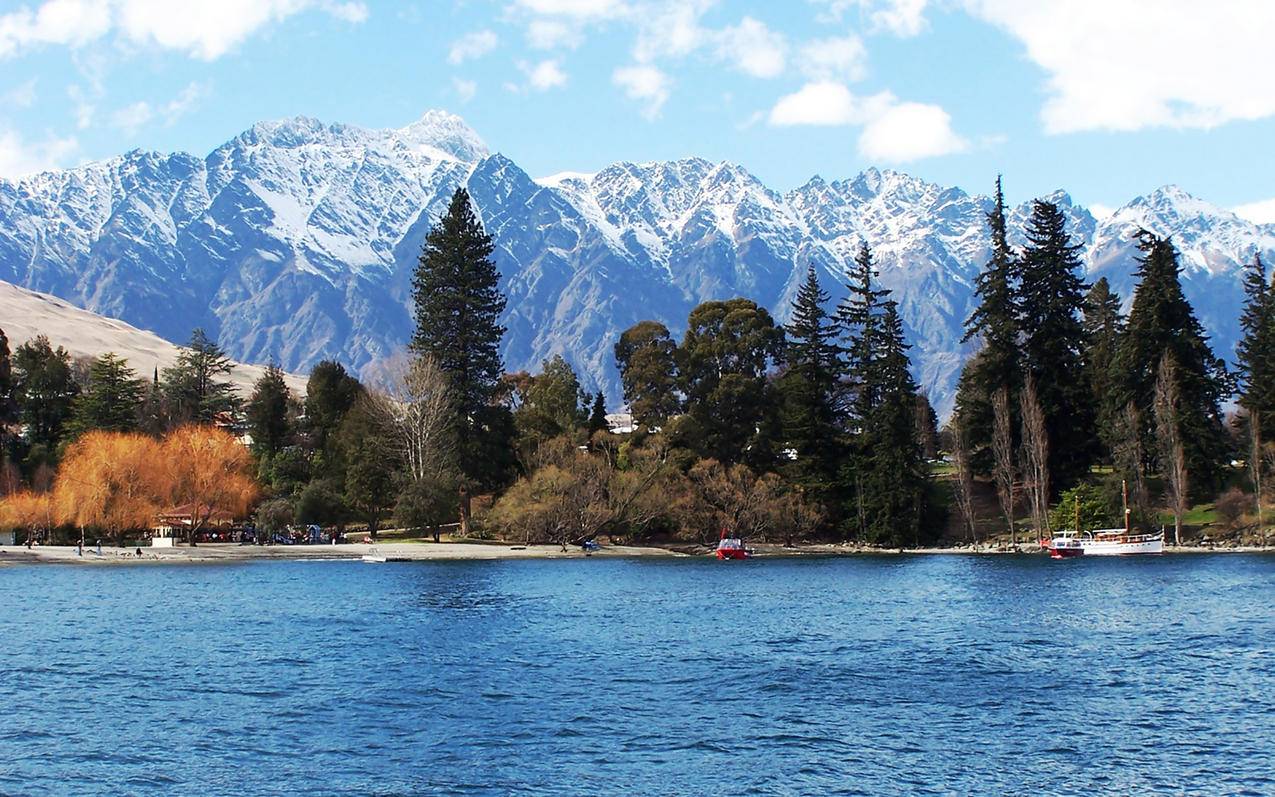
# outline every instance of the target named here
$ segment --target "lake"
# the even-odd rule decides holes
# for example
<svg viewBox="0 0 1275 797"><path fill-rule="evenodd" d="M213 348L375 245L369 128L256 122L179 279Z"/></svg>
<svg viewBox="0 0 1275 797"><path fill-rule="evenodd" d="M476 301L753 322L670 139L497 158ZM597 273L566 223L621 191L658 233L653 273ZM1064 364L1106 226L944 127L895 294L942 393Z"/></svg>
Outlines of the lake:
<svg viewBox="0 0 1275 797"><path fill-rule="evenodd" d="M352 562L268 562L222 566L0 567L0 794L649 795L1013 794L1275 794L1275 556L1192 555L1056 562L1040 556L928 556L778 559L726 564L704 559L445 562L375 565Z"/></svg>

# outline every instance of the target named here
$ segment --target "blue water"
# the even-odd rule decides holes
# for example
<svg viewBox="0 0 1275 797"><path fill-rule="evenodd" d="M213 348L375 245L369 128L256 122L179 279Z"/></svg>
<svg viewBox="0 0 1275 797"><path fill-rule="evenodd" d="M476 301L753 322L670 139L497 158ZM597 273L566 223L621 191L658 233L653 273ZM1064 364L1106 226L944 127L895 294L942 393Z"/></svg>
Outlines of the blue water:
<svg viewBox="0 0 1275 797"><path fill-rule="evenodd" d="M823 795L838 794L1275 794L1275 557L1227 555L1055 562L1039 557L902 556L719 563L705 560L609 560L389 564L282 562L224 566L0 567L0 794L233 794Z"/></svg>

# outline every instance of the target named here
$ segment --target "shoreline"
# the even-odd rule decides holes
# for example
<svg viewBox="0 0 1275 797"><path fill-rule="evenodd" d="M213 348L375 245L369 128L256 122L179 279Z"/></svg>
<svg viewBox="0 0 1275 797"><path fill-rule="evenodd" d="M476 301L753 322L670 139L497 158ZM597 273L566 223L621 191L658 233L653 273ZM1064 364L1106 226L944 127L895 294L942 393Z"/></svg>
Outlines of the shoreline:
<svg viewBox="0 0 1275 797"><path fill-rule="evenodd" d="M86 566L220 564L266 561L359 561L372 550L394 562L423 561L455 561L664 557L669 558L691 558L711 555L711 550L688 545L606 546L588 553L573 547L564 552L559 545L519 545L485 542L391 542L372 544L261 546L226 543L207 543L196 547L152 548L143 546L141 559L133 555L134 550L104 546L99 557L94 546L86 546L83 556L77 555L75 546L0 546L0 565L54 564ZM753 547L758 558L935 555L1039 555L1043 552L1024 545L1016 549L987 546L930 547L913 549L877 548L844 544L807 544L790 547L772 543L759 543ZM1164 554L1248 554L1275 553L1275 548L1255 546L1212 547L1196 546L1166 546Z"/></svg>

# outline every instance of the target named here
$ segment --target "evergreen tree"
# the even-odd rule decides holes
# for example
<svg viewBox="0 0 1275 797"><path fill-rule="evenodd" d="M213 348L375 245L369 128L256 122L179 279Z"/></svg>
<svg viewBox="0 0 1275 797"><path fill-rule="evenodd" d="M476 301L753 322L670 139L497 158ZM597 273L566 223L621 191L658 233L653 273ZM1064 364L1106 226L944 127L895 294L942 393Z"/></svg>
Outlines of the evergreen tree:
<svg viewBox="0 0 1275 797"><path fill-rule="evenodd" d="M14 384L9 346L7 337L2 329L0 329L0 466L4 465L6 456L10 455L12 445L9 428L17 419L17 403L14 396Z"/></svg>
<svg viewBox="0 0 1275 797"><path fill-rule="evenodd" d="M304 406L305 428L312 450L322 455L332 450L331 441L348 413L365 391L359 380L349 374L341 363L331 360L323 360L312 369L308 382Z"/></svg>
<svg viewBox="0 0 1275 797"><path fill-rule="evenodd" d="M743 461L760 471L772 467L774 459L774 422L777 415L775 395L767 379L768 369L783 358L783 331L775 326L769 312L749 299L737 298L729 300L704 302L690 313L686 335L677 353L680 382L687 409L683 433L691 448L702 458L711 458L730 465Z"/></svg>
<svg viewBox="0 0 1275 797"><path fill-rule="evenodd" d="M169 417L166 399L160 383L158 367L154 367L152 381L144 387L143 397L139 412L139 428L143 433L155 437L160 437L170 428Z"/></svg>
<svg viewBox="0 0 1275 797"><path fill-rule="evenodd" d="M1086 287L1080 277L1079 245L1071 243L1061 209L1053 203L1037 200L1026 228L1027 243L1020 258L1019 309L1022 318L1032 320L1022 330L1022 350L1025 368L1035 378L1040 406L1045 418L1049 452L1048 471L1053 493L1067 488L1087 472L1097 453L1095 409L1084 366L1085 336L1080 317Z"/></svg>
<svg viewBox="0 0 1275 797"><path fill-rule="evenodd" d="M1240 395L1238 403L1251 413L1256 413L1260 421L1261 440L1275 440L1275 281L1270 278L1260 254L1256 254L1244 280L1246 300L1240 323L1243 334L1236 351L1236 373Z"/></svg>
<svg viewBox="0 0 1275 797"><path fill-rule="evenodd" d="M678 394L678 377L675 356L677 347L664 325L654 321L643 321L624 331L615 347L615 357L624 391L624 396L637 428L648 429L659 427L681 410Z"/></svg>
<svg viewBox="0 0 1275 797"><path fill-rule="evenodd" d="M494 247L472 207L466 189L457 188L447 210L428 235L413 280L415 328L411 346L420 355L431 355L450 379L455 402L456 430L461 471L467 479L488 487L497 485L508 474L492 469L492 462L479 458L478 451L508 444L509 440L487 441L482 445L476 438L482 435L503 433L511 428L511 423L493 417L505 408L490 408L498 392L503 368L499 348L505 329L497 322L507 303L499 288L499 275L492 258Z"/></svg>
<svg viewBox="0 0 1275 797"><path fill-rule="evenodd" d="M41 335L17 347L12 358L15 381L15 393L19 407L19 420L26 428L27 441L32 447L39 446L46 452L54 452L61 441L67 424L71 417L78 388L73 378L70 355L62 346L53 349L47 336Z"/></svg>
<svg viewBox="0 0 1275 797"><path fill-rule="evenodd" d="M225 378L231 373L232 363L218 344L207 336L203 329L197 328L193 332L189 343L182 349L174 366L164 369L162 383L172 421L176 423L189 422L211 424L220 416L237 411L239 403L233 384Z"/></svg>
<svg viewBox="0 0 1275 797"><path fill-rule="evenodd" d="M1205 334L1180 286L1178 254L1170 241L1142 230L1139 234L1138 284L1124 334L1117 349L1113 364L1118 407L1133 402L1147 423L1142 433L1145 440L1154 440L1150 427L1154 414L1154 397L1160 362L1167 352L1174 366L1175 417L1188 471L1197 495L1208 495L1219 486L1228 451L1220 404L1230 393L1229 379L1222 361L1212 353Z"/></svg>
<svg viewBox="0 0 1275 797"><path fill-rule="evenodd" d="M268 458L279 452L287 443L290 431L289 414L291 394L284 380L282 370L272 363L254 385L254 391L246 406L247 422L254 452L263 457Z"/></svg>
<svg viewBox="0 0 1275 797"><path fill-rule="evenodd" d="M993 417L991 398L1002 386L1009 392L1012 407L1021 380L1019 344L1020 328L1019 303L1017 298L1019 265L1015 254L1008 242L1007 224L1001 178L997 177L994 207L985 216L991 239L991 256L976 282L977 307L966 323L962 342L978 339L981 343L980 351L965 365L958 386L957 410L960 414L970 461L976 471L987 472L991 466L990 450L993 433Z"/></svg>
<svg viewBox="0 0 1275 797"><path fill-rule="evenodd" d="M135 371L127 365L127 361L110 352L95 359L91 364L86 387L77 400L70 426L72 433L77 435L93 430L128 432L138 429L145 388Z"/></svg>
<svg viewBox="0 0 1275 797"><path fill-rule="evenodd" d="M1093 403L1097 413L1097 425L1107 462L1119 444L1120 426L1119 416L1123 408L1118 402L1118 391L1113 381L1114 373L1113 363L1117 347L1124 328L1124 319L1120 311L1120 299L1110 288L1108 281L1104 276L1095 283L1085 297L1083 309L1083 326L1087 343L1084 355L1084 366L1089 385L1093 393Z"/></svg>
<svg viewBox="0 0 1275 797"><path fill-rule="evenodd" d="M866 409L865 422L857 444L858 503L866 542L891 545L919 545L928 487L928 476L917 425L917 388L912 376L901 319L895 301L886 300L879 326L879 348L863 378L876 402Z"/></svg>
<svg viewBox="0 0 1275 797"><path fill-rule="evenodd" d="M878 345L878 331L882 301L888 292L875 287L877 274L872 253L867 241L863 240L856 256L851 282L847 285L848 293L838 309L837 321L847 342L845 346L845 372L853 393L848 409L851 425L861 424L867 416L868 410L877 403L877 398L873 393L874 387L865 377L872 365Z"/></svg>
<svg viewBox="0 0 1275 797"><path fill-rule="evenodd" d="M810 266L806 279L793 304L792 320L787 327L787 369L779 381L783 405L783 436L788 446L795 450L796 458L789 469L797 483L818 493L827 493L835 480L841 456L837 419L840 361L840 350L836 342L837 330L825 307L829 297L819 284L815 270Z"/></svg>
<svg viewBox="0 0 1275 797"><path fill-rule="evenodd" d="M607 413L604 392L600 391L595 394L587 423L587 430L590 437L599 432L609 429L609 425L606 418Z"/></svg>

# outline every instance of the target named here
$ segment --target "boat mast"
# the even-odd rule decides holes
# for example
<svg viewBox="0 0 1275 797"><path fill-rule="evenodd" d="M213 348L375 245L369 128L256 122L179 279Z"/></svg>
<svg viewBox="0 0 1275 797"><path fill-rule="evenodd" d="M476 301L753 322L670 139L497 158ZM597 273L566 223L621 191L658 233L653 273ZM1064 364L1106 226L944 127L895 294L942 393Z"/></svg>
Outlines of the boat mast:
<svg viewBox="0 0 1275 797"><path fill-rule="evenodd" d="M1124 522L1126 535L1131 534L1131 523L1130 510L1128 504L1128 489L1127 480L1122 480L1122 502L1124 514Z"/></svg>

